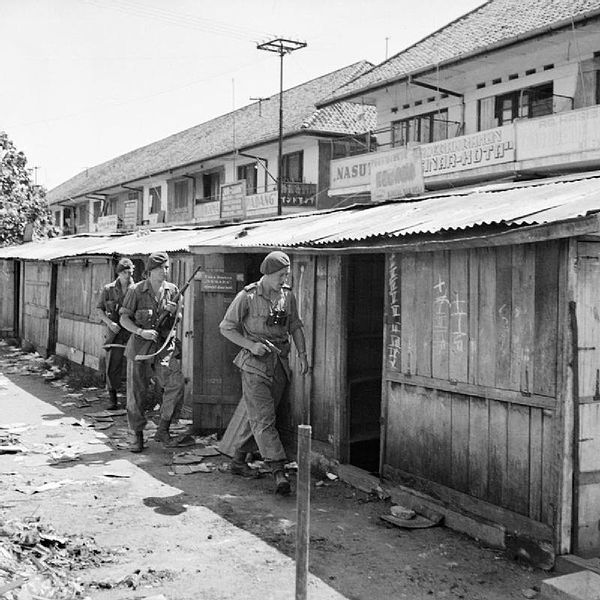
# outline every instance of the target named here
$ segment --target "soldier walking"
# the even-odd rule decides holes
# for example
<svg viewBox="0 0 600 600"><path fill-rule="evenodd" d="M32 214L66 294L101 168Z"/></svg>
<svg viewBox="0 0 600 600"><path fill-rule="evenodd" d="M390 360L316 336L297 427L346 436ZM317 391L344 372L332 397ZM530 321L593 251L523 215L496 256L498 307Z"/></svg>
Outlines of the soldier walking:
<svg viewBox="0 0 600 600"><path fill-rule="evenodd" d="M123 375L123 362L125 346L131 333L119 325L120 309L127 292L134 285L133 280L134 266L132 261L128 258L121 258L118 263L116 269L117 276L116 280L105 285L102 290L96 307L98 316L107 327L104 346L106 353L105 364L106 386L109 393L109 410L115 410L119 408L117 392L121 384Z"/></svg>

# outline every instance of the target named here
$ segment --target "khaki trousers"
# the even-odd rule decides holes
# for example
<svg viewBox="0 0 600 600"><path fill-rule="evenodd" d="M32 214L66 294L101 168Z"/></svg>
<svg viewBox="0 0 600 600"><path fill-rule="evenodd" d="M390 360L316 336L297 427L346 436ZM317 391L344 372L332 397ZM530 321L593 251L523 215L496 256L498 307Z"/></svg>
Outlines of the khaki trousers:
<svg viewBox="0 0 600 600"><path fill-rule="evenodd" d="M269 379L259 375L241 370L242 386L242 397L235 413L241 413L241 423L232 444L233 448L237 451L246 453L259 451L265 461L279 461L286 460L286 455L276 425L276 411L285 390L288 380L280 361L277 359L273 377ZM237 420L233 418L232 423Z"/></svg>
<svg viewBox="0 0 600 600"><path fill-rule="evenodd" d="M184 398L185 381L181 369L181 364L179 359L172 358L168 355L160 359L143 361L127 360L127 412L129 428L134 432L142 432L147 422L145 415L149 381L153 375L159 384L163 389L163 397L160 415L160 419L169 422L180 413Z"/></svg>

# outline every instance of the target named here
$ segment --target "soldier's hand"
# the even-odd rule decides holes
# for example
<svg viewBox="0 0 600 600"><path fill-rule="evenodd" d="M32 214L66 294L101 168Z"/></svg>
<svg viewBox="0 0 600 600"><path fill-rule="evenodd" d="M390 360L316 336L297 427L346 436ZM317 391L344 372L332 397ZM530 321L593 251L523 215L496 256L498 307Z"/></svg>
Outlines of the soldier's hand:
<svg viewBox="0 0 600 600"><path fill-rule="evenodd" d="M152 329L142 329L140 335L143 339L148 340L155 342L158 340L158 333L156 330Z"/></svg>
<svg viewBox="0 0 600 600"><path fill-rule="evenodd" d="M270 351L266 345L260 342L255 342L250 348L251 353L254 355L259 356L263 356Z"/></svg>
<svg viewBox="0 0 600 600"><path fill-rule="evenodd" d="M115 333L115 334L119 332L121 329L121 328L117 323L113 322L111 322L108 326L111 332Z"/></svg>
<svg viewBox="0 0 600 600"><path fill-rule="evenodd" d="M300 366L300 371L302 375L306 375L309 369L306 353L301 353L298 358Z"/></svg>
<svg viewBox="0 0 600 600"><path fill-rule="evenodd" d="M167 311L171 314L175 314L178 308L178 304L174 302L168 301L167 300L165 307Z"/></svg>

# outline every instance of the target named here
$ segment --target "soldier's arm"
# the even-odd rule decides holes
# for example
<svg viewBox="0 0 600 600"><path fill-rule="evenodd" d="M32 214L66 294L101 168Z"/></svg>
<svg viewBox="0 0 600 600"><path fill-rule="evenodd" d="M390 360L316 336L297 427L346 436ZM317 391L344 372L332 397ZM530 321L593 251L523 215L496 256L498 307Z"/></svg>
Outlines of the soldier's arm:
<svg viewBox="0 0 600 600"><path fill-rule="evenodd" d="M228 340L237 345L248 350L253 354L258 356L262 356L271 350L266 345L260 342L256 342L244 336L242 332L242 323L248 309L246 293L243 289L233 300L219 326L221 334Z"/></svg>
<svg viewBox="0 0 600 600"><path fill-rule="evenodd" d="M106 307L106 296L107 294L106 289L103 289L100 296L98 303L96 307L96 313L98 317L113 333L117 333L120 329L120 326L109 318L105 309Z"/></svg>

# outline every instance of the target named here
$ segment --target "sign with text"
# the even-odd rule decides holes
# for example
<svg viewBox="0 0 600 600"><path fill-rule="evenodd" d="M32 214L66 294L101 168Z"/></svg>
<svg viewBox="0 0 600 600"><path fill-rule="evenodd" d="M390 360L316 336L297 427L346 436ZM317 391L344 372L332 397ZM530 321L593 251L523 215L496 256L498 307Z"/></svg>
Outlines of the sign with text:
<svg viewBox="0 0 600 600"><path fill-rule="evenodd" d="M137 223L138 200L129 200L124 202L123 228L128 230L136 228Z"/></svg>
<svg viewBox="0 0 600 600"><path fill-rule="evenodd" d="M194 206L194 221L198 223L214 222L220 220L220 211L221 205L219 201L199 203Z"/></svg>
<svg viewBox="0 0 600 600"><path fill-rule="evenodd" d="M220 218L224 220L235 219L244 219L244 199L246 195L246 180L240 180L234 183L221 185L221 203Z"/></svg>
<svg viewBox="0 0 600 600"><path fill-rule="evenodd" d="M113 232L117 231L118 221L117 215L110 215L106 216L99 216L96 226L96 232Z"/></svg>
<svg viewBox="0 0 600 600"><path fill-rule="evenodd" d="M201 284L200 288L202 293L203 292L237 293L237 282L238 278L236 274L214 271L199 271L194 278L200 280Z"/></svg>
<svg viewBox="0 0 600 600"><path fill-rule="evenodd" d="M492 129L472 134L426 144L420 145L423 167L423 173L425 177L432 177L482 167L511 162L515 161L515 142L514 125L505 126Z"/></svg>
<svg viewBox="0 0 600 600"><path fill-rule="evenodd" d="M600 106L595 106L534 119L523 120L517 123L517 161L525 160L558 155L564 155L560 162L566 163L578 159L577 154L588 151L598 151L600 147Z"/></svg>
<svg viewBox="0 0 600 600"><path fill-rule="evenodd" d="M277 215L277 190L273 191L250 195L246 196L245 209L247 219L248 218L263 216Z"/></svg>
<svg viewBox="0 0 600 600"><path fill-rule="evenodd" d="M423 172L420 149L416 148L399 148L382 152L377 152L371 161L371 201L382 201L403 198L407 196L423 193L424 187Z"/></svg>
<svg viewBox="0 0 600 600"><path fill-rule="evenodd" d="M372 153L332 160L330 166L330 191L332 195L343 193L350 193L360 191L368 191L371 183L371 163L372 159L375 155Z"/></svg>

